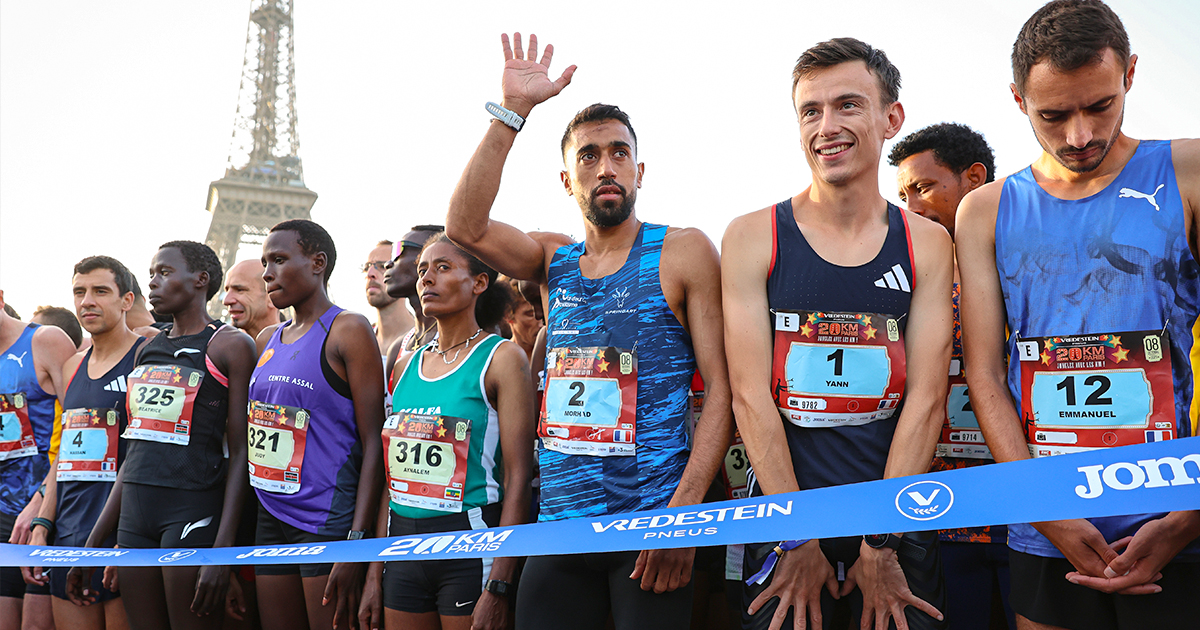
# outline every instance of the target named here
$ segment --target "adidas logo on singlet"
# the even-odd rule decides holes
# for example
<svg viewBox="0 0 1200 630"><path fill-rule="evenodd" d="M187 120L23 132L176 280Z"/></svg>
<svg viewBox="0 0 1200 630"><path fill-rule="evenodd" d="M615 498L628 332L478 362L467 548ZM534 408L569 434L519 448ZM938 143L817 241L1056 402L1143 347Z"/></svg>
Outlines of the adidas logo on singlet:
<svg viewBox="0 0 1200 630"><path fill-rule="evenodd" d="M103 390L108 391L125 393L127 390L126 378L122 375L114 379L103 387Z"/></svg>
<svg viewBox="0 0 1200 630"><path fill-rule="evenodd" d="M903 269L900 264L896 264L879 279L874 282L874 286L911 293L911 289L910 284Z"/></svg>

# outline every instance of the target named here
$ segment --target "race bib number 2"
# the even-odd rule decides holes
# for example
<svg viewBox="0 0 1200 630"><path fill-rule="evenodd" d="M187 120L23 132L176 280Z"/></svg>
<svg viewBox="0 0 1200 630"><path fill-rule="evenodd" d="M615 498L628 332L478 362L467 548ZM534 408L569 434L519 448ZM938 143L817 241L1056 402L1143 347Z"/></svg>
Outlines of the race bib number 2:
<svg viewBox="0 0 1200 630"><path fill-rule="evenodd" d="M636 453L637 358L633 351L611 347L576 347L572 348L553 348L547 352L547 381L538 432L546 448L569 455L630 456Z"/></svg>
<svg viewBox="0 0 1200 630"><path fill-rule="evenodd" d="M128 388L127 401L129 420L124 436L128 439L139 439L186 446L189 442L193 405L204 376L202 371L175 365L143 365L134 369L127 378Z"/></svg>
<svg viewBox="0 0 1200 630"><path fill-rule="evenodd" d="M23 393L0 394L0 461L36 455L38 450L28 412L28 401Z"/></svg>
<svg viewBox="0 0 1200 630"><path fill-rule="evenodd" d="M387 417L382 434L387 465L388 489L391 501L399 505L431 510L456 513L462 511L472 424L468 420L446 416L405 413L401 412Z"/></svg>
<svg viewBox="0 0 1200 630"><path fill-rule="evenodd" d="M248 467L251 486L270 492L284 494L294 494L300 490L307 431L310 425L311 415L309 411L301 408L272 404L251 400L249 404L249 421L247 433L248 447Z"/></svg>
<svg viewBox="0 0 1200 630"><path fill-rule="evenodd" d="M896 318L880 314L774 311L774 345L772 371L773 395L782 417L801 427L826 427L861 425L888 418L895 414L904 390L905 376L905 354L903 336Z"/></svg>
<svg viewBox="0 0 1200 630"><path fill-rule="evenodd" d="M62 432L56 470L56 481L96 481L111 482L116 480L119 439L119 419L117 409L99 409L79 408L62 411Z"/></svg>
<svg viewBox="0 0 1200 630"><path fill-rule="evenodd" d="M1169 340L1165 331L1127 332L1024 339L1020 342L1034 347L1033 358L1019 353L1022 394L1022 414L1031 453L1034 457L1174 439L1175 406Z"/></svg>

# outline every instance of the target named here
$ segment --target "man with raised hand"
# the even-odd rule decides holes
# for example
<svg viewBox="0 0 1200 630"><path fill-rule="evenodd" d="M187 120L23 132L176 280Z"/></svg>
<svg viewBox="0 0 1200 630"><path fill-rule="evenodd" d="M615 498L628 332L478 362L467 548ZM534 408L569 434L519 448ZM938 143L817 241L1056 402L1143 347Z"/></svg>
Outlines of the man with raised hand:
<svg viewBox="0 0 1200 630"><path fill-rule="evenodd" d="M455 189L447 219L447 235L506 276L548 284L547 392L540 425L541 521L588 517L699 503L715 474L731 436L728 381L723 349L718 256L711 242L700 231L642 223L633 208L645 168L636 159L636 137L627 115L615 106L597 104L584 109L570 122L562 139L564 189L582 209L586 239L579 244L560 234L530 233L489 218L508 152L533 107L559 93L571 81L574 65L553 82L547 76L553 50L549 45L539 63L534 35L526 52L517 33L511 48L507 36L502 37L505 59L502 106L488 105L496 116ZM672 550L535 557L528 561L522 579L516 617L520 628L560 628L566 619L588 628L602 628L610 610L617 628L689 626L693 548ZM698 423L690 453L686 429L687 389L697 365L710 389L704 416ZM601 402L614 396L634 403L614 406Z"/></svg>
<svg viewBox="0 0 1200 630"><path fill-rule="evenodd" d="M947 229L953 240L955 217L959 203L966 194L994 180L994 158L992 150L983 136L964 124L940 123L919 130L895 144L888 156L889 164L897 167L898 194L909 210L938 223ZM1010 628L1015 628L1015 621L1009 604L1009 577L1006 525L939 530L939 538L947 589L947 615L956 630L986 630L994 617L1003 614ZM959 303L960 290L956 268L952 296L954 308L954 338L950 364L945 418L931 470L940 471L993 463L971 406L962 355ZM992 608L993 594L998 588L1000 595L1000 610Z"/></svg>
<svg viewBox="0 0 1200 630"><path fill-rule="evenodd" d="M752 465L751 492L756 496L927 473L943 419L952 329L950 240L944 228L890 204L879 194L878 174L883 142L897 134L905 117L898 99L900 76L883 52L855 39L843 38L820 43L800 56L793 73L793 98L813 185L790 199L735 219L724 234L722 276L727 348L736 419ZM756 575L769 560L778 559L773 575L757 576L746 589L747 627L758 628L828 623L836 610L885 628L889 618L900 628L943 628L944 591L935 532L897 533L746 546L745 576ZM833 601L849 595L849 612Z"/></svg>
<svg viewBox="0 0 1200 630"><path fill-rule="evenodd" d="M1200 140L1138 141L1122 133L1124 106L1137 63L1121 21L1109 7L1095 0L1060 0L1043 6L1025 23L1013 47L1013 94L1044 152L1030 167L966 195L960 207L956 229L962 285L963 339L973 408L997 462L1193 436L1188 409L1195 404L1191 330L1200 315L1200 267L1196 264L1200 200ZM1175 628L1193 625L1200 616L1200 539L1200 511L1177 512L1009 525L1011 600L1021 628ZM1145 460L1150 481L1171 474Z"/></svg>

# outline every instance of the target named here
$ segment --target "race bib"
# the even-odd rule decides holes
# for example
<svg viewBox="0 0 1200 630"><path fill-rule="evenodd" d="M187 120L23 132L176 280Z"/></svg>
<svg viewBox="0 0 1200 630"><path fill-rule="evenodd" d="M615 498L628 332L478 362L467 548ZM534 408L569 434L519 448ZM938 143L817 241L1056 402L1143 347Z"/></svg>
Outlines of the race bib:
<svg viewBox="0 0 1200 630"><path fill-rule="evenodd" d="M775 332L772 371L773 395L781 415L794 424L804 427L827 427L861 425L892 417L898 408L905 386L905 354L903 336L896 318L880 314L832 313L801 311L773 311Z"/></svg>
<svg viewBox="0 0 1200 630"><path fill-rule="evenodd" d="M271 404L250 400L249 405L247 438L248 442L248 467L251 486L270 492L284 494L293 494L299 491L304 457L307 430L311 420L310 412L302 408Z"/></svg>
<svg viewBox="0 0 1200 630"><path fill-rule="evenodd" d="M202 371L175 365L145 365L134 368L127 380L128 391L127 398L129 421L123 437L130 439L139 439L186 446L189 442L193 405L204 376Z"/></svg>
<svg viewBox="0 0 1200 630"><path fill-rule="evenodd" d="M1175 411L1169 340L1164 330L1023 339L1018 341L1022 394L1022 413L1031 455L1036 457L1174 439Z"/></svg>
<svg viewBox="0 0 1200 630"><path fill-rule="evenodd" d="M572 348L553 348L547 352L547 381L538 433L547 449L570 455L615 456L633 456L636 451L637 358L633 351L610 347L576 347Z"/></svg>
<svg viewBox="0 0 1200 630"><path fill-rule="evenodd" d="M56 481L95 481L112 482L116 480L119 439L119 415L116 409L102 408L98 409L79 408L62 411L62 432L56 470Z"/></svg>
<svg viewBox="0 0 1200 630"><path fill-rule="evenodd" d="M0 394L0 461L36 455L38 450L31 422L29 418L27 400L24 394L19 393Z"/></svg>
<svg viewBox="0 0 1200 630"><path fill-rule="evenodd" d="M388 489L391 501L399 505L438 511L458 513L462 511L467 472L471 425L471 421L447 416L417 414L401 412L387 417L382 434L387 465Z"/></svg>
<svg viewBox="0 0 1200 630"><path fill-rule="evenodd" d="M952 359L950 363L949 387L946 405L946 417L935 452L937 457L951 457L975 459L993 459L990 450L987 446L970 402L969 391L961 359Z"/></svg>
<svg viewBox="0 0 1200 630"><path fill-rule="evenodd" d="M749 497L748 482L749 462L745 447L739 432L735 430L733 441L725 456L722 470L724 477L727 498L732 500Z"/></svg>

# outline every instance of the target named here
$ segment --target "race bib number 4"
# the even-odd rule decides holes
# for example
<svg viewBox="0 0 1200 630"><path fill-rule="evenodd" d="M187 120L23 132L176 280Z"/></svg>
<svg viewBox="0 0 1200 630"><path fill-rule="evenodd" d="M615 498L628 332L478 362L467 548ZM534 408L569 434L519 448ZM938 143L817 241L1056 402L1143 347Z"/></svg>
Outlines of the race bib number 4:
<svg viewBox="0 0 1200 630"><path fill-rule="evenodd" d="M578 347L574 348L553 348L547 352L547 380L539 426L539 434L546 448L569 455L616 456L632 456L636 451L637 358L633 351L611 347Z"/></svg>
<svg viewBox="0 0 1200 630"><path fill-rule="evenodd" d="M119 415L116 409L95 409L79 408L62 411L62 432L56 470L56 481L95 481L112 482L116 480L119 439Z"/></svg>
<svg viewBox="0 0 1200 630"><path fill-rule="evenodd" d="M1165 331L1130 332L1024 339L1020 343L1032 347L1032 351L1019 354L1022 392L1022 411L1030 452L1034 457L1174 439L1175 411L1169 340Z"/></svg>
<svg viewBox="0 0 1200 630"><path fill-rule="evenodd" d="M456 513L462 511L471 431L471 421L447 416L399 413L387 417L382 434L387 465L388 489L391 501L399 505L431 510Z"/></svg>
<svg viewBox="0 0 1200 630"><path fill-rule="evenodd" d="M880 314L832 313L801 311L773 311L775 332L772 371L773 394L779 411L785 419L801 427L826 427L860 425L892 417L898 408L905 384L905 354L903 336L896 318Z"/></svg>
<svg viewBox="0 0 1200 630"><path fill-rule="evenodd" d="M134 369L128 377L127 403L129 420L124 436L128 439L139 439L186 446L189 441L193 405L204 376L202 371L174 365L143 365Z"/></svg>
<svg viewBox="0 0 1200 630"><path fill-rule="evenodd" d="M300 490L307 430L310 426L311 412L302 408L271 404L250 400L249 407L247 438L248 442L248 466L251 486L270 492L284 494L294 494Z"/></svg>
<svg viewBox="0 0 1200 630"><path fill-rule="evenodd" d="M0 394L0 461L35 455L38 451L31 422L29 418L27 399L23 393Z"/></svg>

